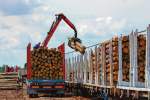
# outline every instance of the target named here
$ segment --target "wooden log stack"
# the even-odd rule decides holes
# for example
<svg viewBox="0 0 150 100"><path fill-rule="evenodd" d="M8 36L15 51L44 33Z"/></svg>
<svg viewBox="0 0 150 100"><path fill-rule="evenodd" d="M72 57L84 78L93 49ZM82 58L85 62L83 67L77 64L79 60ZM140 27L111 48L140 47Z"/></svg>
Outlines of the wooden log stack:
<svg viewBox="0 0 150 100"><path fill-rule="evenodd" d="M113 66L112 64L113 70L113 81L114 85L117 85L118 77L119 63L119 59L118 46L118 37L114 37L112 40L112 62Z"/></svg>
<svg viewBox="0 0 150 100"><path fill-rule="evenodd" d="M96 66L95 67L96 63L96 58L94 53L93 52L92 50L91 53L91 61L92 65L91 63L92 67L92 81L95 82L95 78Z"/></svg>
<svg viewBox="0 0 150 100"><path fill-rule="evenodd" d="M122 39L122 71L123 77L123 81L129 82L129 78L130 66L130 56L129 47L130 49L129 44L129 36L123 36Z"/></svg>
<svg viewBox="0 0 150 100"><path fill-rule="evenodd" d="M63 70L62 66L63 58L61 52L59 51L55 48L49 49L42 47L38 49L34 49L32 52L31 58L32 70L32 79L53 79L51 80L58 79L63 79Z"/></svg>
<svg viewBox="0 0 150 100"><path fill-rule="evenodd" d="M110 81L110 70L111 64L110 60L111 62L110 53L110 42L106 42L105 45L105 76L106 74L105 78L106 76L106 82L108 83L105 83L109 85Z"/></svg>
<svg viewBox="0 0 150 100"><path fill-rule="evenodd" d="M101 83L102 81L102 50L100 49L102 49L100 45L97 50L98 50L98 53L97 57L98 55L97 59L98 57L97 62L98 60L97 64L98 62L97 68L98 72L97 70L98 74L98 82Z"/></svg>
<svg viewBox="0 0 150 100"><path fill-rule="evenodd" d="M143 35L139 35L137 38L137 48L138 46L137 51L137 55L138 69L138 81L140 82L144 82L145 80L145 69L146 55L146 37Z"/></svg>
<svg viewBox="0 0 150 100"><path fill-rule="evenodd" d="M14 90L21 88L21 84L19 84L17 78L18 80L18 72L9 72L5 73L0 73L0 90L4 89L8 90L6 89L16 89Z"/></svg>

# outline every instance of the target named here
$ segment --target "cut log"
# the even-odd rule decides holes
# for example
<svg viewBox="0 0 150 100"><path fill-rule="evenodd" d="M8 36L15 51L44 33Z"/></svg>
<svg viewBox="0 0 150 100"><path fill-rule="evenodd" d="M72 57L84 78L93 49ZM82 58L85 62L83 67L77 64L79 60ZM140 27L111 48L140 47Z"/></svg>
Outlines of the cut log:
<svg viewBox="0 0 150 100"><path fill-rule="evenodd" d="M123 81L129 82L127 81L129 81L129 77L130 65L130 58L129 45L129 36L123 36L122 39L122 69L123 73L122 71L123 77Z"/></svg>
<svg viewBox="0 0 150 100"><path fill-rule="evenodd" d="M62 62L63 60L61 52L54 48L55 49L40 48L38 49L34 49L31 53L32 55L31 56L32 72L32 79L56 79L58 78L62 79L63 77L63 75L59 74L58 74L61 70L62 72ZM54 75L56 76L53 76Z"/></svg>
<svg viewBox="0 0 150 100"><path fill-rule="evenodd" d="M137 40L137 47L138 47L137 51L138 49L137 53L138 57L137 55L138 59L137 57L138 65L138 81L143 82L145 81L145 68L146 54L146 37L142 34L143 35L139 35L137 38L138 42Z"/></svg>

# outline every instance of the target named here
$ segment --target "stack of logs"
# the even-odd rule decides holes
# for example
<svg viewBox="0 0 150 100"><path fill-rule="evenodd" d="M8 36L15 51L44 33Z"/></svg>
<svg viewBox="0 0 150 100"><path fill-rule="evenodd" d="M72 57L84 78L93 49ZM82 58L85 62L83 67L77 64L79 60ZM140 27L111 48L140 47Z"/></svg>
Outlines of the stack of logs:
<svg viewBox="0 0 150 100"><path fill-rule="evenodd" d="M118 37L114 37L112 40L112 56L113 70L113 82L116 86L118 80L118 76L119 64L119 59L118 46Z"/></svg>
<svg viewBox="0 0 150 100"><path fill-rule="evenodd" d="M140 82L144 82L145 80L145 68L146 54L146 37L143 35L139 35L137 38L137 45L138 47L137 51L137 55L138 69L138 81Z"/></svg>
<svg viewBox="0 0 150 100"><path fill-rule="evenodd" d="M62 53L55 48L49 49L42 47L38 49L34 49L31 53L32 53L31 57L32 71L32 79L63 79L63 71L62 64L63 60Z"/></svg>
<svg viewBox="0 0 150 100"><path fill-rule="evenodd" d="M122 68L123 74L122 72L123 76L123 81L129 82L129 77L130 63L130 58L129 47L130 49L129 44L129 36L123 36L122 39Z"/></svg>
<svg viewBox="0 0 150 100"><path fill-rule="evenodd" d="M95 81L95 77L96 67L95 69L96 65L95 67L96 62L96 58L95 55L91 49L91 60L92 72L92 80L93 82L92 83L96 82Z"/></svg>
<svg viewBox="0 0 150 100"><path fill-rule="evenodd" d="M102 49L101 51L102 47L100 45L98 48L98 55L97 59L98 57L97 62L98 60L97 64L98 62L97 69L98 75L98 79L99 85L102 81Z"/></svg>
<svg viewBox="0 0 150 100"><path fill-rule="evenodd" d="M110 42L106 42L105 45L105 69L106 75L105 73L106 77L105 75L106 79L106 84L109 84L110 80L110 70L111 64L110 60L111 62L110 53Z"/></svg>

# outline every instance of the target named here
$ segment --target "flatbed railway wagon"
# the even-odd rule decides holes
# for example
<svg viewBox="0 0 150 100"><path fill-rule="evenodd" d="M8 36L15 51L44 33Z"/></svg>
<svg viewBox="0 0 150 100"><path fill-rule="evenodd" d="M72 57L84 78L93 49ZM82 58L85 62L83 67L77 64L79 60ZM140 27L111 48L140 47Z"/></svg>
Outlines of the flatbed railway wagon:
<svg viewBox="0 0 150 100"><path fill-rule="evenodd" d="M66 54L66 70L67 70L66 74L66 79L67 87L69 87L70 91L77 92L77 88L79 94L87 96L106 98L108 97L110 98L114 98L114 100L123 99L127 100L133 98L131 99L144 100L150 100L150 66L150 25L143 31L133 31L129 34L123 34L120 36L114 37L111 39L95 45L89 47L88 49L88 46L84 55L78 55L70 53Z"/></svg>

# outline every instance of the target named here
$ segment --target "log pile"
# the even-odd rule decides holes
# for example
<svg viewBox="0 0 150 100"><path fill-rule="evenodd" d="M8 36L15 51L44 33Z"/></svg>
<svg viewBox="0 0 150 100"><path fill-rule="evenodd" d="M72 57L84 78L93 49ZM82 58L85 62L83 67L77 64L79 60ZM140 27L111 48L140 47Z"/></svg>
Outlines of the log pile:
<svg viewBox="0 0 150 100"><path fill-rule="evenodd" d="M32 73L32 79L63 79L63 70L62 66L63 58L61 52L59 51L55 48L49 49L42 47L38 49L34 49L31 53L31 57Z"/></svg>
<svg viewBox="0 0 150 100"><path fill-rule="evenodd" d="M97 59L98 57L97 61L98 60L97 64L98 63L97 68L98 72L97 70L98 74L98 82L102 82L102 67L101 69L102 65L102 53L101 46L99 46L98 49L98 55Z"/></svg>
<svg viewBox="0 0 150 100"><path fill-rule="evenodd" d="M110 59L111 61L110 54L110 42L106 42L105 45L105 69L106 75L105 73L106 77L105 75L106 79L106 81L109 85L110 79L110 70L111 64Z"/></svg>
<svg viewBox="0 0 150 100"><path fill-rule="evenodd" d="M146 54L146 37L143 35L139 35L137 38L137 47L138 47L137 51L137 55L138 69L138 81L140 82L144 82L145 80L145 68Z"/></svg>
<svg viewBox="0 0 150 100"><path fill-rule="evenodd" d="M129 36L123 36L122 39L122 71L123 77L123 81L129 82L129 78L130 64L130 56L129 47L130 49L129 44Z"/></svg>
<svg viewBox="0 0 150 100"><path fill-rule="evenodd" d="M113 82L116 86L118 80L118 76L119 64L119 59L118 46L118 37L114 37L112 40L112 57L113 71Z"/></svg>
<svg viewBox="0 0 150 100"><path fill-rule="evenodd" d="M94 53L93 52L92 50L91 53L91 59L92 71L92 81L95 82L95 78L96 66L95 67L96 62L96 58Z"/></svg>
<svg viewBox="0 0 150 100"><path fill-rule="evenodd" d="M22 88L19 86L21 86L18 82L17 78L18 80L18 72L8 72L6 73L0 73L0 89L17 89Z"/></svg>

